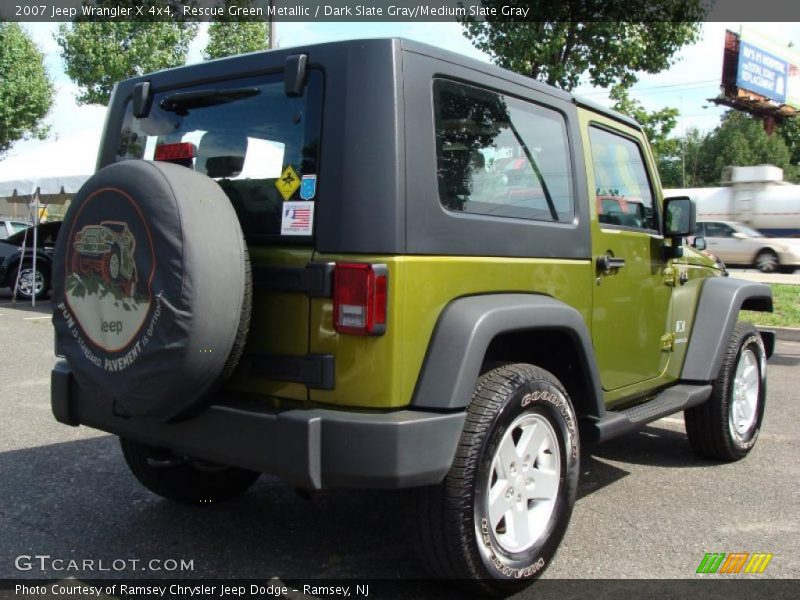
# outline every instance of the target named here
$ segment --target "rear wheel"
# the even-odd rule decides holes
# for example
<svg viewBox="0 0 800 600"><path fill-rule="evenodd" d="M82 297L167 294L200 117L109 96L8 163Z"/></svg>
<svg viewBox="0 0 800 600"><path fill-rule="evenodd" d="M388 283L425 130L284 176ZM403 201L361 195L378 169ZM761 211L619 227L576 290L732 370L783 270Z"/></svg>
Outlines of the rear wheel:
<svg viewBox="0 0 800 600"><path fill-rule="evenodd" d="M747 455L755 444L763 418L766 395L766 356L762 340L754 326L749 323L739 322L732 335L718 377L713 383L712 395L707 402L685 411L684 416L688 439L694 451L704 457L727 461L736 461Z"/></svg>
<svg viewBox="0 0 800 600"><path fill-rule="evenodd" d="M259 473L179 455L168 449L150 446L124 438L120 438L123 455L132 473L146 488L167 499L186 504L210 504L232 499L247 490L259 478Z"/></svg>
<svg viewBox="0 0 800 600"><path fill-rule="evenodd" d="M517 592L528 585L543 572L552 559L566 530L575 500L579 473L578 435L574 410L564 388L552 374L531 365L515 364L494 369L481 376L475 390L453 466L442 484L418 490L415 515L418 547L423 560L435 575L456 580L483 594L504 595Z"/></svg>

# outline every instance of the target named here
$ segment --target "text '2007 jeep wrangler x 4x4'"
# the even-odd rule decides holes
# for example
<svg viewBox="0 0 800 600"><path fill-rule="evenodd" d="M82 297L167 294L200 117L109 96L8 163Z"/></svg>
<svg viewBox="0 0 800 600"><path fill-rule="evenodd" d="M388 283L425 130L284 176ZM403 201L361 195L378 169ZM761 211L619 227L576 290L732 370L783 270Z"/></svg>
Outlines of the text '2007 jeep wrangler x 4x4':
<svg viewBox="0 0 800 600"><path fill-rule="evenodd" d="M580 441L603 441L669 414L684 410L689 442L703 456L732 461L747 455L758 435L765 405L766 365L775 337L736 320L741 309L772 311L769 287L719 276L712 261L682 243L694 230L694 208L688 198L663 199L647 139L635 122L522 76L417 43L394 39L344 42L245 55L138 77L115 86L96 172L72 202L59 237L54 270L54 320L58 361L52 376L52 406L57 420L116 433L133 474L160 495L187 503L226 499L243 491L262 473L275 474L297 487L418 488L418 541L425 563L437 575L469 581L485 593L511 593L544 571L565 533L576 496ZM126 236L119 269L86 269L87 231L102 231L110 222Z"/></svg>

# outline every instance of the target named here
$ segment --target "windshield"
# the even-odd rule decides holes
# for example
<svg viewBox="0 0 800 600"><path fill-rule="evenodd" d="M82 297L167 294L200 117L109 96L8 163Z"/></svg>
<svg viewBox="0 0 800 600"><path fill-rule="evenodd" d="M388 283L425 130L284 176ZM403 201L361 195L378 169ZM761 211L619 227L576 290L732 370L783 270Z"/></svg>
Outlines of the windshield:
<svg viewBox="0 0 800 600"><path fill-rule="evenodd" d="M44 223L39 225L37 235L37 246L54 245L61 225L60 221ZM33 246L33 227L29 227L27 232L23 229L3 240L3 242L19 246L23 244L24 239L27 247Z"/></svg>
<svg viewBox="0 0 800 600"><path fill-rule="evenodd" d="M750 237L765 237L760 232L745 225L741 224L737 224L736 227L739 231L746 234Z"/></svg>
<svg viewBox="0 0 800 600"><path fill-rule="evenodd" d="M154 94L150 115L145 118L133 118L131 101L126 108L116 160L171 158L178 143L182 152L191 147L191 158L179 162L215 179L228 196L239 217L243 231L250 241L280 235L283 204L286 200L300 200L300 182L304 176L317 176L318 166L322 88L322 72L310 70L304 96L286 97L283 74L276 74L211 83ZM292 177L292 186L285 183L288 174Z"/></svg>

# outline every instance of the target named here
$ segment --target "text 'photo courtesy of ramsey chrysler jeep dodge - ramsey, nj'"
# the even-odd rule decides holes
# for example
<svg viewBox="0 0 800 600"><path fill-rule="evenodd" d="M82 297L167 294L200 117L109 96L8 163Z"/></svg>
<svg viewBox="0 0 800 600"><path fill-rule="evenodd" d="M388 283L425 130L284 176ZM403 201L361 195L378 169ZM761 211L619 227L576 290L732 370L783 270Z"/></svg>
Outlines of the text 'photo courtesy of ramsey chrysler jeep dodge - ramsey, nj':
<svg viewBox="0 0 800 600"><path fill-rule="evenodd" d="M299 488L414 488L412 544L431 573L488 594L508 595L526 586L546 569L565 534L576 498L581 444L601 442L682 410L691 447L701 456L729 462L745 458L758 438L766 401L766 361L772 354L775 335L738 320L740 310L772 311L770 287L724 277L714 261L685 243L695 228L695 207L687 197L663 198L651 151L636 122L523 76L428 46L397 39L339 42L250 54L146 75L118 83L110 103L96 173L75 196L63 224L52 267L57 362L52 373L52 410L59 422L116 433L131 472L154 493L187 504L227 500L245 491L264 472Z"/></svg>

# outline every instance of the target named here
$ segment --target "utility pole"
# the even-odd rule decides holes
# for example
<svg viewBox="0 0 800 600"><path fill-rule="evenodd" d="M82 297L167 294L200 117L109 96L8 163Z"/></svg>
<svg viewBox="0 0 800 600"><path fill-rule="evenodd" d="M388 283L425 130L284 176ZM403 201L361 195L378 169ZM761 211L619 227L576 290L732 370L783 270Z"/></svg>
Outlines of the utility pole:
<svg viewBox="0 0 800 600"><path fill-rule="evenodd" d="M683 99L681 95L680 100L680 110L682 119L682 123L681 148L681 164L682 170L681 185L682 189L686 187L686 180L685 173L686 175L685 162L685 135L686 137L685 121L683 118Z"/></svg>
<svg viewBox="0 0 800 600"><path fill-rule="evenodd" d="M267 34L268 36L268 48L271 49L276 48L275 27L274 4L275 0L269 0L268 26Z"/></svg>

